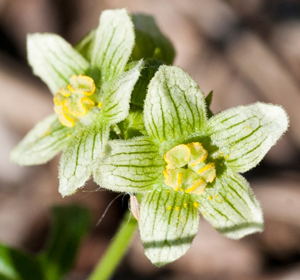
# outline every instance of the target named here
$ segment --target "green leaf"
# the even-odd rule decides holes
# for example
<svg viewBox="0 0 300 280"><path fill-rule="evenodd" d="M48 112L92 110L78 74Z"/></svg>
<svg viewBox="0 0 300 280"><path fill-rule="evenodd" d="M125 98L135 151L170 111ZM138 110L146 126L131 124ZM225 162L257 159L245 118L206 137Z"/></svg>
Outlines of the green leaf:
<svg viewBox="0 0 300 280"><path fill-rule="evenodd" d="M93 162L102 156L103 148L108 140L109 132L109 126L105 123L100 122L97 118L94 123L87 127L85 127L80 131L74 137L68 146L64 151L60 161L59 176L59 191L62 196L70 195L76 192L79 188L84 186L84 184L89 178L91 174Z"/></svg>
<svg viewBox="0 0 300 280"><path fill-rule="evenodd" d="M113 79L122 73L132 51L134 43L134 31L133 24L125 9L121 9L119 10L107 10L103 12L100 18L100 23L97 29L91 63L93 68L99 68L101 72L102 82L105 82Z"/></svg>
<svg viewBox="0 0 300 280"><path fill-rule="evenodd" d="M133 14L132 18L134 23L136 37L135 44L132 55L133 60L138 60L142 58L155 58L164 61L168 64L172 64L175 56L175 51L173 46L169 39L165 37L158 27L153 17L148 15L140 14Z"/></svg>
<svg viewBox="0 0 300 280"><path fill-rule="evenodd" d="M91 61L92 54L94 47L96 31L96 29L95 29L91 31L77 43L74 47L87 61Z"/></svg>
<svg viewBox="0 0 300 280"><path fill-rule="evenodd" d="M161 266L177 259L186 253L190 246L199 228L199 215L198 210L194 205L191 197L172 190L163 189L147 193L142 199L140 213L140 221L139 223L141 239L142 240L146 255L155 266Z"/></svg>
<svg viewBox="0 0 300 280"><path fill-rule="evenodd" d="M91 222L90 212L85 208L77 206L62 206L60 207L54 207L52 211L54 219L54 223L50 233L50 237L44 251L39 256L39 261L41 262L45 276L45 279L50 280L56 280L63 279L63 277L72 267L83 236L87 233Z"/></svg>
<svg viewBox="0 0 300 280"><path fill-rule="evenodd" d="M72 129L64 126L59 122L56 115L51 115L35 126L18 145L11 153L11 160L21 165L28 165L41 164L46 162L53 158L57 153L65 147L71 138L72 133Z"/></svg>
<svg viewBox="0 0 300 280"><path fill-rule="evenodd" d="M52 93L55 94L59 89L59 88L69 84L69 78L74 75L84 74L89 67L88 63L71 45L58 35L50 34L43 34L35 33L37 34L28 35L27 43L28 55L28 60L33 69L34 74L40 77L47 85Z"/></svg>
<svg viewBox="0 0 300 280"><path fill-rule="evenodd" d="M261 232L263 229L263 221L262 212L258 202L254 196L252 191L248 183L240 174L228 173L227 174L217 179L213 187L207 187L204 193L197 197L199 204L199 209L205 219L211 223L213 227L223 234L230 238L237 239L244 237L246 235L257 232Z"/></svg>
<svg viewBox="0 0 300 280"><path fill-rule="evenodd" d="M177 138L181 140L187 137L190 137L202 128L206 121L206 115L204 97L198 86L189 75L179 68L172 66L161 66L150 83L145 103L144 114L145 126L150 136L160 141L170 141Z"/></svg>
<svg viewBox="0 0 300 280"><path fill-rule="evenodd" d="M136 66L128 71L123 73L118 79L113 81L108 87L103 90L102 112L103 116L108 123L113 124L117 123L125 119L129 112L130 100L131 94L135 84L138 79L143 64L141 60Z"/></svg>
<svg viewBox="0 0 300 280"><path fill-rule="evenodd" d="M35 258L19 251L11 248L3 244L0 244L0 279L3 280L41 280L45 279L43 276L40 264Z"/></svg>
<svg viewBox="0 0 300 280"><path fill-rule="evenodd" d="M213 144L217 145L224 156L230 168L237 172L244 172L256 166L262 159L269 150L283 134L287 130L288 124L288 118L285 111L279 106L260 103L257 103L252 105L238 107L224 111L211 118L208 123L208 133L211 137Z"/></svg>
<svg viewBox="0 0 300 280"><path fill-rule="evenodd" d="M106 151L107 157L98 164L94 172L94 179L101 187L120 192L139 192L147 190L157 183L159 179L163 179L163 167L165 164L158 152L158 147L152 143L152 141L145 137L141 137L124 141L125 140L120 140L110 141Z"/></svg>
<svg viewBox="0 0 300 280"><path fill-rule="evenodd" d="M154 75L159 68L162 64L162 62L158 60L154 59L148 59L144 62L144 66L141 72L141 74L136 84L132 93L131 99L131 103L142 108L144 107L144 102L147 92L149 83L154 76Z"/></svg>

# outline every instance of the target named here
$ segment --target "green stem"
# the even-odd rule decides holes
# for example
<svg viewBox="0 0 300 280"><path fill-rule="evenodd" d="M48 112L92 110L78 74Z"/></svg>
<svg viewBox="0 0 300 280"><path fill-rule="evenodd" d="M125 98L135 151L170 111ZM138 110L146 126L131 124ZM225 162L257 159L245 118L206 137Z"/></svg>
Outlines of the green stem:
<svg viewBox="0 0 300 280"><path fill-rule="evenodd" d="M130 212L130 210L128 210L124 217L117 234L110 245L104 256L100 261L88 279L89 280L106 280L110 278L118 265L119 264L129 245L137 226L137 222L133 216Z"/></svg>

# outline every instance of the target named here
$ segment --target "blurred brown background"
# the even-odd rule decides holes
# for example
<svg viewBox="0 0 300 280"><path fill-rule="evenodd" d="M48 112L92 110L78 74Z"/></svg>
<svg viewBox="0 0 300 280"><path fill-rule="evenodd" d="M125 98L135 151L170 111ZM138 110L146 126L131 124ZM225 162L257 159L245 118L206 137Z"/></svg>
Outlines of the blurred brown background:
<svg viewBox="0 0 300 280"><path fill-rule="evenodd" d="M9 152L35 123L52 112L52 96L43 83L33 75L26 61L26 34L36 32L51 32L59 34L74 44L92 28L96 26L101 10L126 7L130 12L145 12L153 15L161 29L172 41L177 52L175 64L180 66L196 80L205 94L214 89L212 108L215 113L233 106L261 101L279 104L286 109L290 117L290 130L269 153L263 162L252 171L245 174L261 203L265 217L265 231L237 241L226 239L215 231L203 220L197 237L188 253L179 260L161 269L154 268L143 254L138 234L113 279L146 279L173 280L190 279L295 280L300 279L300 153L300 1L285 0L164 0L109 0L103 1L81 0L0 0L0 146L0 240L12 246L35 253L42 247L50 225L49 209L51 205L74 203L88 206L92 210L93 224L91 232L83 242L76 265L67 280L85 279L114 235L123 212L129 206L120 197L112 206L98 227L97 222L115 194L107 191L99 191L94 183L89 182L85 189L71 197L62 199L58 192L57 170L59 157L45 165L36 167L19 167L9 161Z"/></svg>

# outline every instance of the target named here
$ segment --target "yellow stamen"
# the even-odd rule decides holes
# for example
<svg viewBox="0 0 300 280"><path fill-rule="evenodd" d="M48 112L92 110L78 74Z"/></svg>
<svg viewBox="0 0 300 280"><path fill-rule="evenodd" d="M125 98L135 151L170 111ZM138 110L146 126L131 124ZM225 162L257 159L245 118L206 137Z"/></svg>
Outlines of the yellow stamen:
<svg viewBox="0 0 300 280"><path fill-rule="evenodd" d="M191 187L189 188L184 192L189 193L190 193L200 186L204 181L201 179Z"/></svg>
<svg viewBox="0 0 300 280"><path fill-rule="evenodd" d="M178 173L177 182L177 187L176 185L175 191L178 191L180 186L182 182L182 173Z"/></svg>
<svg viewBox="0 0 300 280"><path fill-rule="evenodd" d="M200 203L195 202L193 203L194 207L198 208L199 204Z"/></svg>
<svg viewBox="0 0 300 280"><path fill-rule="evenodd" d="M209 163L211 164L208 164L196 172L199 174L200 174L212 168L214 168L214 163Z"/></svg>
<svg viewBox="0 0 300 280"><path fill-rule="evenodd" d="M59 93L65 97L68 97L72 94L64 89L66 88L60 88L59 91Z"/></svg>

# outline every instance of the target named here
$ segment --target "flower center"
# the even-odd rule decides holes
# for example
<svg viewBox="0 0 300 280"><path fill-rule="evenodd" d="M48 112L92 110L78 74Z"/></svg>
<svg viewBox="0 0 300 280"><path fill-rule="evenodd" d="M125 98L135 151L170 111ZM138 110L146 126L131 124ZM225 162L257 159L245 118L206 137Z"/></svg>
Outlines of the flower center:
<svg viewBox="0 0 300 280"><path fill-rule="evenodd" d="M208 154L207 152L199 142L193 142L188 144L183 144L176 146L170 150L164 155L164 159L167 164L165 171L164 169L165 184L172 188L176 191L178 191L200 195L203 193L207 184L213 182L216 176L216 171L214 163L206 163L206 161Z"/></svg>
<svg viewBox="0 0 300 280"><path fill-rule="evenodd" d="M96 89L94 81L91 77L81 75L75 76L74 74L69 80L70 84L65 87L60 88L58 92L54 95L54 110L58 115L59 120L62 125L69 127L73 127L79 119L87 114L89 110L93 108L97 105L97 107L101 108L101 102L97 102L95 94L95 89Z"/></svg>

